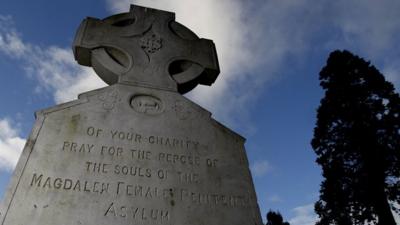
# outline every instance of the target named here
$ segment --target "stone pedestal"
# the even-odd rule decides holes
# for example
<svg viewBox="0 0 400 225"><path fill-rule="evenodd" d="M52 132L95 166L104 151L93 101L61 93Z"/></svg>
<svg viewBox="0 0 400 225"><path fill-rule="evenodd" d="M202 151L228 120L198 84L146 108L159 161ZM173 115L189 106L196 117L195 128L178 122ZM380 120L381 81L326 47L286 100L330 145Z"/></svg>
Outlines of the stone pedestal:
<svg viewBox="0 0 400 225"><path fill-rule="evenodd" d="M82 94L78 100L38 112L36 123L18 164L4 202L1 225L48 225L61 224L65 225L86 224L106 225L113 224L165 224L169 225L244 224L261 224L255 193L243 145L244 139L211 118L210 113L179 94L175 92L117 84L112 86Z"/></svg>

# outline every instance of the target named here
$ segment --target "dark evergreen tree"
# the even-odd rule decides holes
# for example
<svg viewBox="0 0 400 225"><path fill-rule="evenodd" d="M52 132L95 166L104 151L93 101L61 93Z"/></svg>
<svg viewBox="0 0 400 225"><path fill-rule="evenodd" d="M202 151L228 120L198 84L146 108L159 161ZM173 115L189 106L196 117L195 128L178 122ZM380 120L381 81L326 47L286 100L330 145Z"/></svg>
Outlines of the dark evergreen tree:
<svg viewBox="0 0 400 225"><path fill-rule="evenodd" d="M393 85L385 80L384 76L374 67L369 63L347 51L334 51L330 55L326 65L320 72L320 84L325 91L325 95L318 110L317 121L312 146L317 156L317 162L322 167L324 180L321 185L320 200L315 204L315 209L320 218L318 225L326 225L330 224L345 225L364 224L365 221L373 221L380 225L396 225L391 210L391 205L388 201L400 203L400 100L399 95L395 93Z"/></svg>
<svg viewBox="0 0 400 225"><path fill-rule="evenodd" d="M291 225L287 222L283 222L283 220L282 215L278 212L274 212L270 210L267 214L267 224L265 225Z"/></svg>

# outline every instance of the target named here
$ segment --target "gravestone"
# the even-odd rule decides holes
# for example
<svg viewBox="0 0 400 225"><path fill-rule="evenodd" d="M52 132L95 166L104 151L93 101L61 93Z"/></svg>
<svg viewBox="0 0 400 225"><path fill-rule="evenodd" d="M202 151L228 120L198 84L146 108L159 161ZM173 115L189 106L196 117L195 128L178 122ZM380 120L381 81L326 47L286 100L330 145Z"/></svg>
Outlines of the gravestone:
<svg viewBox="0 0 400 225"><path fill-rule="evenodd" d="M81 94L77 100L37 112L35 125L20 158L3 202L0 219L1 225L90 225L126 225L130 224L147 225L224 225L262 224L253 184L244 147L244 138L212 119L210 113L181 95L191 90L198 84L211 85L219 75L219 66L213 41L198 38L193 32L175 21L173 13L132 5L129 12L112 16L102 20L90 18L84 20L78 30L73 47L75 57L79 64L93 67L97 74L110 86Z"/></svg>

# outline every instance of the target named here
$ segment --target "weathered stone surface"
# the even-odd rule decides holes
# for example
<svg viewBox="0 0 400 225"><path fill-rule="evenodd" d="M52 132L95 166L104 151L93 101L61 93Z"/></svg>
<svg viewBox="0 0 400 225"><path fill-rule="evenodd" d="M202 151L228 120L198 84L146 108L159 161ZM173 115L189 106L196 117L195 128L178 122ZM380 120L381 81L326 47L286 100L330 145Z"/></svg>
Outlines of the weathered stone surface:
<svg viewBox="0 0 400 225"><path fill-rule="evenodd" d="M83 94L75 101L57 106L37 113L37 121L17 167L9 190L6 195L1 224L6 225L27 224L31 225L78 224L171 224L175 225L200 224L261 224L253 186L243 145L244 139L212 119L210 113L175 92L116 84L115 85Z"/></svg>
<svg viewBox="0 0 400 225"><path fill-rule="evenodd" d="M175 21L174 13L131 5L130 12L111 16L102 20L91 18L85 19L81 24L74 42L74 56L80 64L93 67L97 73L106 83L111 84L119 82L143 85L171 90L177 90L181 93L185 93L191 90L198 84L211 85L219 75L219 67L215 47L211 40L198 38L192 31Z"/></svg>
<svg viewBox="0 0 400 225"><path fill-rule="evenodd" d="M93 46L86 45L84 40L96 40L96 32L85 33L85 28L80 27L75 44L75 56L80 63L92 66L103 75L104 80L110 79L111 86L81 94L77 100L37 112L36 123L21 156L0 210L0 224L5 225L83 225L126 225L130 224L147 225L163 224L168 225L262 225L261 219L244 146L244 138L212 119L209 112L188 100L176 91L188 90L199 83L213 82L219 71L217 62L210 61L213 66L207 67L207 59L202 58L193 71L192 64L185 62L182 72L173 75L153 68L157 65L170 66L162 61L174 63L160 46L174 44L154 27L161 21L168 21L169 27L177 26L176 30L187 32L184 27L173 22L169 13L137 7L137 14L128 13L110 17L103 21L114 21L119 26L131 25L132 18L146 25L149 19L153 24L132 42L141 44L143 48L133 50L121 43L111 35L110 42L95 41ZM133 66L138 50L151 55L146 63ZM150 30L166 42L157 42L147 46L147 37L154 38ZM131 61L124 61L111 47L119 48ZM192 44L186 43L177 49L199 44L197 36ZM211 41L206 41L210 53L215 50ZM181 55L176 64L183 60L190 59L190 55ZM115 63L125 67L126 71L119 73ZM139 21L139 14L148 19ZM103 49L99 57L94 52ZM101 31L104 24L96 28ZM153 12L153 17L145 13ZM176 53L175 48L171 48L171 52ZM215 52L208 57L216 57ZM109 56L102 58L103 52Z"/></svg>

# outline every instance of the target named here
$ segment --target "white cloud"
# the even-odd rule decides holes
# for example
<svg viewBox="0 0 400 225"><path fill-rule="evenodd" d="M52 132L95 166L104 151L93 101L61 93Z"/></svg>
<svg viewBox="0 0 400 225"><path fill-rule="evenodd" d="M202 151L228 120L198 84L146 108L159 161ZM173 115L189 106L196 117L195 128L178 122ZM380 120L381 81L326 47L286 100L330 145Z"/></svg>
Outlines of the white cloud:
<svg viewBox="0 0 400 225"><path fill-rule="evenodd" d="M192 91L188 96L214 113L218 119L234 124L248 124L247 112L256 102L261 90L273 79L285 76L294 69L295 65L286 63L286 59L294 57L292 62L301 62L307 59L312 49L330 50L347 48L361 54L369 59L381 59L391 57L384 54L396 47L400 32L400 22L397 18L400 10L400 2L395 0L371 1L352 1L342 0L331 2L322 1L302 0L293 1L289 0L273 1L207 0L199 1L177 0L107 0L112 12L119 12L128 11L130 3L175 12L178 21L191 29L201 37L211 39L215 42L217 49L221 67L221 74L212 88L201 86ZM399 75L391 73L391 80L397 80Z"/></svg>
<svg viewBox="0 0 400 225"><path fill-rule="evenodd" d="M380 67L381 71L389 81L393 83L398 90L400 90L400 65L399 67L400 47L398 41L400 37L400 22L398 19L398 13L400 10L400 1L393 0L371 1L357 1L339 0L332 4L330 16L331 23L335 25L342 32L342 37L335 46L340 45L355 51L362 57L372 61L372 64L381 63Z"/></svg>
<svg viewBox="0 0 400 225"><path fill-rule="evenodd" d="M306 205L300 206L293 209L295 216L289 220L289 223L292 225L314 225L316 222L318 218L314 211L314 205L312 204L308 204Z"/></svg>
<svg viewBox="0 0 400 225"><path fill-rule="evenodd" d="M0 170L5 170L9 171L13 170L17 162L25 144L26 140L18 136L18 130L12 127L9 120L4 118L0 120Z"/></svg>
<svg viewBox="0 0 400 225"><path fill-rule="evenodd" d="M263 161L257 161L253 163L250 167L250 168L252 172L253 176L257 177L261 177L263 176L271 170L272 168L269 162L265 160L261 160Z"/></svg>
<svg viewBox="0 0 400 225"><path fill-rule="evenodd" d="M396 224L400 224L400 215L396 213L393 212L394 217Z"/></svg>
<svg viewBox="0 0 400 225"><path fill-rule="evenodd" d="M264 74L254 74L251 69L256 67L265 62L270 66L269 69L275 68L274 63L280 59L281 51L276 42L272 44L259 35L260 31L253 26L258 22L256 20L254 24L249 21L244 13L246 5L242 1L232 0L208 0L198 1L176 0L163 1L159 0L154 1L138 0L118 0L120 1L109 0L108 3L113 12L121 12L129 10L129 4L133 3L139 5L171 11L176 13L176 20L189 28L202 38L212 39L216 44L221 70L221 74L212 88L206 87L198 87L187 96L192 99L212 112L218 117L226 121L234 121L241 118L232 116L232 110L240 111L242 108L236 106L241 106L254 96L254 92L260 89L263 83L272 75L267 72ZM266 49L271 54L276 54L274 58L267 54ZM242 112L247 112L243 107Z"/></svg>
<svg viewBox="0 0 400 225"><path fill-rule="evenodd" d="M19 57L23 55L27 50L26 47L21 41L18 36L15 32L11 32L3 35L1 36L0 34L0 47L5 53L9 55L13 55Z"/></svg>
<svg viewBox="0 0 400 225"><path fill-rule="evenodd" d="M248 111L260 103L259 95L270 81L295 72L296 64L308 59L312 51L317 51L348 48L368 59L384 61L387 76L399 86L400 75L394 72L397 68L395 60L400 47L396 41L400 38L400 22L396 13L400 10L400 2L395 0L369 1L352 1L342 0L330 2L323 1L301 0L294 1L288 0L274 1L206 0L200 1L178 0L106 0L112 13L128 11L131 3L175 12L178 21L191 29L201 37L211 39L215 42L221 66L221 74L212 88L200 86L187 95L192 99L212 112L218 120L250 129ZM19 58L26 62L27 68L33 76L38 78L40 84L37 90L46 90L52 92L57 103L75 98L77 93L105 85L91 70L79 66L74 61L70 50L57 47L42 48L23 41L12 26L11 17L0 16L0 51L13 57Z"/></svg>
<svg viewBox="0 0 400 225"><path fill-rule="evenodd" d="M28 42L24 42L14 27L10 17L0 16L0 51L10 57L21 61L29 76L37 80L38 85L35 92L41 92L46 91L51 93L57 103L69 101L77 98L77 94L101 87L106 84L96 75L92 69L80 66L75 61L71 50L53 46L43 48Z"/></svg>
<svg viewBox="0 0 400 225"><path fill-rule="evenodd" d="M342 31L346 41L350 44L360 47L365 52L371 55L380 55L385 54L386 50L392 47L394 43L398 40L400 28L400 21L398 21L398 13L400 9L400 2L393 0L371 1L357 1L339 0L332 4L332 9L335 14L332 19L333 23L339 27Z"/></svg>

